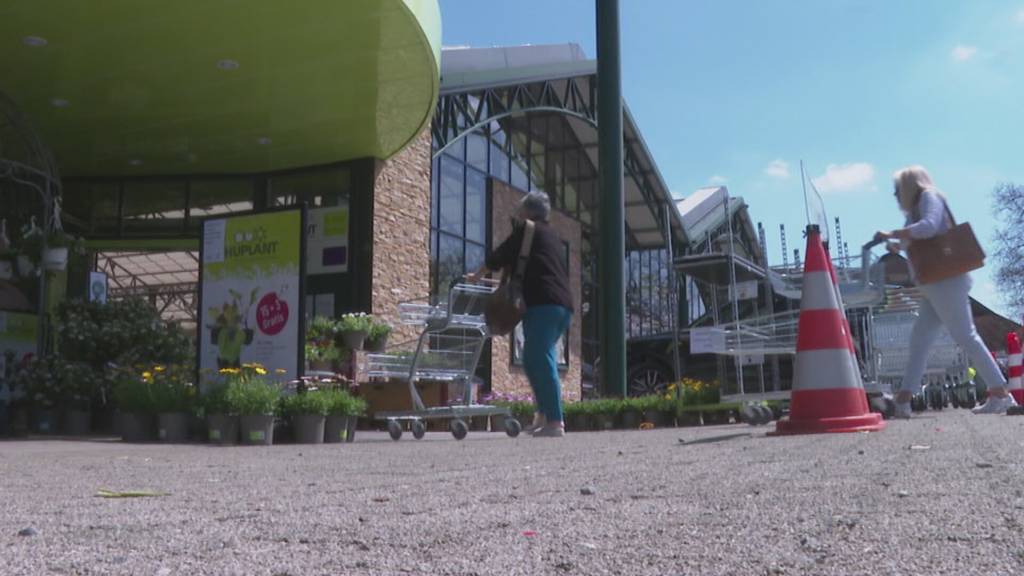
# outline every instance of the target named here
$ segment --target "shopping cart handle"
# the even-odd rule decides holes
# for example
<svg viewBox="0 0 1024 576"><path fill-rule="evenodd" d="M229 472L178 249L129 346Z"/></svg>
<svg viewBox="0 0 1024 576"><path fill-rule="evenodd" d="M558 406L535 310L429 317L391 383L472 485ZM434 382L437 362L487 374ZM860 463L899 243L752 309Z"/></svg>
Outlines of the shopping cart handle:
<svg viewBox="0 0 1024 576"><path fill-rule="evenodd" d="M866 251L871 249L887 241L886 239L874 239L862 245L862 251Z"/></svg>

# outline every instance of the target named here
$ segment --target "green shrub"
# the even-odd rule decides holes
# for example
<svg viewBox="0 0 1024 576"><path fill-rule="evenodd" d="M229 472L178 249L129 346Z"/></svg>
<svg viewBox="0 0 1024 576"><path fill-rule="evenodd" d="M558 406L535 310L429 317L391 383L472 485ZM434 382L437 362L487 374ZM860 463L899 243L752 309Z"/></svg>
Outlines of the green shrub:
<svg viewBox="0 0 1024 576"><path fill-rule="evenodd" d="M331 399L328 391L321 391L317 390L285 396L281 400L281 412L283 416L314 415L326 416L329 412Z"/></svg>
<svg viewBox="0 0 1024 576"><path fill-rule="evenodd" d="M196 389L192 381L193 370L190 366L174 365L165 367L157 365L150 372L152 379L152 390L154 409L157 413L172 413L189 412L194 408L196 397Z"/></svg>
<svg viewBox="0 0 1024 576"><path fill-rule="evenodd" d="M238 413L233 411L228 399L228 383L221 383L212 386L201 397L199 404L205 415L219 414L228 415L237 415Z"/></svg>
<svg viewBox="0 0 1024 576"><path fill-rule="evenodd" d="M124 413L154 413L156 408L152 379L135 375L125 370L115 384L113 392L115 403L119 410Z"/></svg>
<svg viewBox="0 0 1024 576"><path fill-rule="evenodd" d="M274 413L281 395L281 390L277 385L261 380L252 380L250 381L233 381L228 384L226 395L226 399L231 413L242 415L269 415Z"/></svg>
<svg viewBox="0 0 1024 576"><path fill-rule="evenodd" d="M332 389L320 392L326 397L327 411L328 415L343 416L362 416L366 411L367 405L364 399L354 396L350 393L344 390L338 389Z"/></svg>

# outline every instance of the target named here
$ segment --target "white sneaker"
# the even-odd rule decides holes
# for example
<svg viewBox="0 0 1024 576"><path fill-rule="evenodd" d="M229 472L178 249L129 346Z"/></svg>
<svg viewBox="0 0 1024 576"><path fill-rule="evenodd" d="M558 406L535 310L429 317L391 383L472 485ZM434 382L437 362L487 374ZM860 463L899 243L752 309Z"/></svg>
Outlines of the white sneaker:
<svg viewBox="0 0 1024 576"><path fill-rule="evenodd" d="M984 404L971 410L975 414L1005 414L1010 407L1018 405L1011 394L1000 398L991 395Z"/></svg>
<svg viewBox="0 0 1024 576"><path fill-rule="evenodd" d="M544 415L538 412L535 412L533 421L529 427L522 431L527 434L532 435L543 428L547 424L546 418Z"/></svg>
<svg viewBox="0 0 1024 576"><path fill-rule="evenodd" d="M911 419L912 407L911 402L901 403L897 402L893 402L894 409L892 415L892 419Z"/></svg>
<svg viewBox="0 0 1024 576"><path fill-rule="evenodd" d="M535 438L545 438L564 437L565 433L563 425L559 424L546 424L531 435Z"/></svg>

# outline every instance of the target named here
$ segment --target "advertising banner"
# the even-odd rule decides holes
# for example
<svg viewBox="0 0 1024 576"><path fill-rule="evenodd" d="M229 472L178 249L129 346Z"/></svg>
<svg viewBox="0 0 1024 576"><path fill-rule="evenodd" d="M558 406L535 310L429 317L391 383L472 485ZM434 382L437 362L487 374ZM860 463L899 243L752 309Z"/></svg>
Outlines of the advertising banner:
<svg viewBox="0 0 1024 576"><path fill-rule="evenodd" d="M221 368L237 368L243 364L256 363L271 371L278 371L282 380L299 377L302 363L303 247L304 213L300 208L236 216L205 221L203 225L200 277L200 315L199 358L200 380L204 383Z"/></svg>
<svg viewBox="0 0 1024 576"><path fill-rule="evenodd" d="M343 273L348 271L349 253L348 237L349 225L349 210L347 202L338 206L313 209L307 211L307 250L307 274L320 274Z"/></svg>
<svg viewBox="0 0 1024 576"><path fill-rule="evenodd" d="M11 396L11 391L6 381L18 366L36 354L38 339L38 316L30 314L0 311L0 400L8 400Z"/></svg>

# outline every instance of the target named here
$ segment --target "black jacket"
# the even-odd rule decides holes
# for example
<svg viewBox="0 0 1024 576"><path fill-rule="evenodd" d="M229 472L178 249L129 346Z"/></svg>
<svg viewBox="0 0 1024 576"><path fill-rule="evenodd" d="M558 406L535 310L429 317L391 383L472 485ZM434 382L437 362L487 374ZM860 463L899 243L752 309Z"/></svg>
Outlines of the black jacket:
<svg viewBox="0 0 1024 576"><path fill-rule="evenodd" d="M573 310L573 304L567 271L568 247L548 223L537 222L532 244L523 279L523 296L527 306L558 305ZM492 270L512 269L518 257L522 242L525 224L517 223L512 234L492 253L486 259L487 267Z"/></svg>

